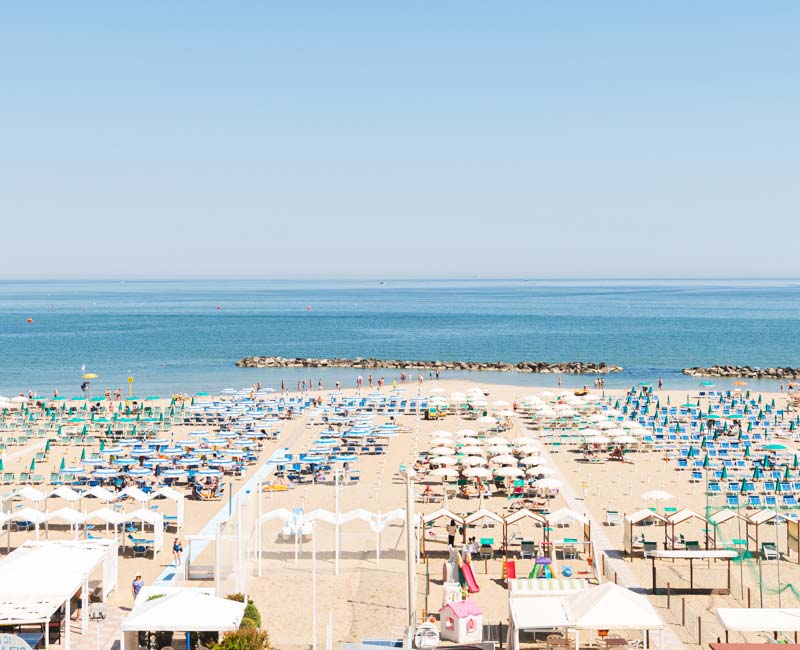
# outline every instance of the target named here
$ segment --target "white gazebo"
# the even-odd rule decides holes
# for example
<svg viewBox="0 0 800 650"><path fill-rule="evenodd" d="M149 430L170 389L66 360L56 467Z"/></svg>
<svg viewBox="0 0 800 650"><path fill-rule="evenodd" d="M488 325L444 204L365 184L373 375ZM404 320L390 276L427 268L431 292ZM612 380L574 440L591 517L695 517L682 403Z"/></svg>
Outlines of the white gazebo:
<svg viewBox="0 0 800 650"><path fill-rule="evenodd" d="M156 585L142 590L136 600L132 611L122 623L120 650L138 647L136 636L138 632L161 632L186 633L186 650L189 650L189 633L194 632L224 632L238 629L244 614L245 607L244 603L215 596L205 589L162 587Z"/></svg>
<svg viewBox="0 0 800 650"><path fill-rule="evenodd" d="M95 581L99 582L101 598L104 602L107 594L117 587L117 547L112 541L74 541L26 542L0 562L0 625L42 624L46 626L59 609L64 608L64 620L68 622L71 616L71 599L79 593L88 601L90 584ZM70 650L71 645L70 624L65 624L63 649ZM82 607L81 629L85 633L88 628L88 607ZM49 633L44 634L46 648L49 642Z"/></svg>

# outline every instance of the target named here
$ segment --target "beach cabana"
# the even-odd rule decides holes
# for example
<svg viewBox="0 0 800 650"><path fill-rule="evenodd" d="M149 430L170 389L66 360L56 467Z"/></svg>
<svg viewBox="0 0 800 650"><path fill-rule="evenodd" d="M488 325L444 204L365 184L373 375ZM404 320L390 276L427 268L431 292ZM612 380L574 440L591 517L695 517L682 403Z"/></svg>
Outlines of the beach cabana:
<svg viewBox="0 0 800 650"><path fill-rule="evenodd" d="M442 508L421 517L422 524L421 547L421 554L424 558L426 555L426 536L425 532L431 524L442 518L455 521L456 524L463 527L465 522L463 517L453 512L446 508Z"/></svg>
<svg viewBox="0 0 800 650"><path fill-rule="evenodd" d="M748 550L750 540L754 541L756 554L760 552L759 546L760 538L760 527L765 524L777 525L786 521L786 517L772 510L758 510L749 516L744 518L747 544ZM778 534L773 534L769 542L775 541L776 547L776 551L780 553Z"/></svg>
<svg viewBox="0 0 800 650"><path fill-rule="evenodd" d="M507 554L507 541L505 525L505 521L503 517L496 513L482 507L481 509L465 517L464 524L464 537L467 537L467 527L473 526L479 522L484 522L488 520L500 525L502 527L503 535L503 553Z"/></svg>
<svg viewBox="0 0 800 650"><path fill-rule="evenodd" d="M143 508L141 508L125 514L125 518L123 523L132 522L140 522L143 532L145 524L149 524L152 528L153 538L145 540L138 538L145 546L152 545L153 551L153 557L154 559L163 547L164 526L163 525L163 514ZM133 538L133 544L142 545L137 543L137 538ZM123 547L126 546L123 539Z"/></svg>
<svg viewBox="0 0 800 650"><path fill-rule="evenodd" d="M676 548L676 544L686 546L686 542L681 535L676 542L676 527L682 524L686 524L694 520L698 520L704 524L708 524L706 518L690 509L684 508L667 516L668 523L670 531L668 537L668 548ZM705 548L709 549L709 537L705 533Z"/></svg>
<svg viewBox="0 0 800 650"><path fill-rule="evenodd" d="M190 648L190 632L214 632L221 633L238 629L244 614L245 604L210 594L208 590L189 588L174 588L154 586L142 591L136 599L133 609L123 622L120 644L120 650L139 648L137 637L139 632L168 632L185 634L185 650ZM173 641L174 647L179 647L177 641Z"/></svg>
<svg viewBox="0 0 800 650"><path fill-rule="evenodd" d="M167 486L163 486L152 493L152 499L166 499L171 501L175 504L176 512L174 521L177 529L181 529L184 522L185 500L185 495L171 487ZM169 515L164 517L168 519Z"/></svg>
<svg viewBox="0 0 800 650"><path fill-rule="evenodd" d="M543 536L542 541L547 540L547 522L544 516L525 508L523 508L510 514L505 517L504 541L504 546L507 552L509 545L509 538L508 534L509 526L516 524L520 524L524 521L531 520L535 526L541 528Z"/></svg>
<svg viewBox="0 0 800 650"><path fill-rule="evenodd" d="M648 509L643 509L624 517L623 549L627 556L632 557L634 550L634 527L640 528L649 527L651 531L656 526L662 526L664 530L663 534L665 545L667 541L668 519L664 516L658 513Z"/></svg>
<svg viewBox="0 0 800 650"><path fill-rule="evenodd" d="M717 548L717 529L727 522L736 522L741 528L741 524L746 521L746 517L734 510L726 508L709 515L708 521L712 536L712 541L711 548ZM748 546L746 537L740 541L745 548L738 549L744 552L748 550Z"/></svg>

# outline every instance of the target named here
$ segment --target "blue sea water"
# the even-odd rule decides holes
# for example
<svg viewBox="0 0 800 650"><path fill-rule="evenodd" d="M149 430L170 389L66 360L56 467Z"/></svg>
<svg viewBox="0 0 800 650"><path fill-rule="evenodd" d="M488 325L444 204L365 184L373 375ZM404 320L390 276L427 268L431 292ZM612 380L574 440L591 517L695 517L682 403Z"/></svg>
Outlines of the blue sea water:
<svg viewBox="0 0 800 650"><path fill-rule="evenodd" d="M0 282L0 393L8 395L31 389L45 396L57 387L63 395L78 395L82 365L99 376L94 389L122 387L130 373L138 395L239 387L259 381L268 387L312 377L330 387L337 378L348 386L358 373L346 369L302 371L238 369L233 364L238 358L254 354L325 357L377 356L382 358L492 360L599 361L624 366L625 372L607 377L607 386L620 387L664 377L667 386L696 386L699 381L679 374L682 367L717 363L800 366L797 338L800 324L800 280L665 281L559 280L445 281L236 281L150 281ZM483 383L498 382L553 386L554 376L517 373L459 373ZM592 382L584 377L563 377L567 387ZM750 382L763 388L775 388L771 382Z"/></svg>

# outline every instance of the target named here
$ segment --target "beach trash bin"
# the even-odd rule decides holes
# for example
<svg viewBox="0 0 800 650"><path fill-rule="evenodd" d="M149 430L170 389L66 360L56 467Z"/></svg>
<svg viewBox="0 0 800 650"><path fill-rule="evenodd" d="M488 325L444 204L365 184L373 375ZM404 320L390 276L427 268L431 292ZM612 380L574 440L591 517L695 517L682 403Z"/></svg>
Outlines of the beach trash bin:
<svg viewBox="0 0 800 650"><path fill-rule="evenodd" d="M462 644L469 643L478 643L482 641L483 633L482 629L483 621L483 613L479 605L474 600L465 600L444 605L440 611L440 636L442 640L451 641Z"/></svg>

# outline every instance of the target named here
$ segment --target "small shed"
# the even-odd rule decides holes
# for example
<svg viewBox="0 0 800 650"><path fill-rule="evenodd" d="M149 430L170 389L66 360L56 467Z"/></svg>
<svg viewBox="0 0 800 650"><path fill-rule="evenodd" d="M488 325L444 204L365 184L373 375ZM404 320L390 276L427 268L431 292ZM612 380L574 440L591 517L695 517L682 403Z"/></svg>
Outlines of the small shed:
<svg viewBox="0 0 800 650"><path fill-rule="evenodd" d="M460 643L478 643L482 641L483 611L475 601L468 600L445 604L440 611L440 639Z"/></svg>

